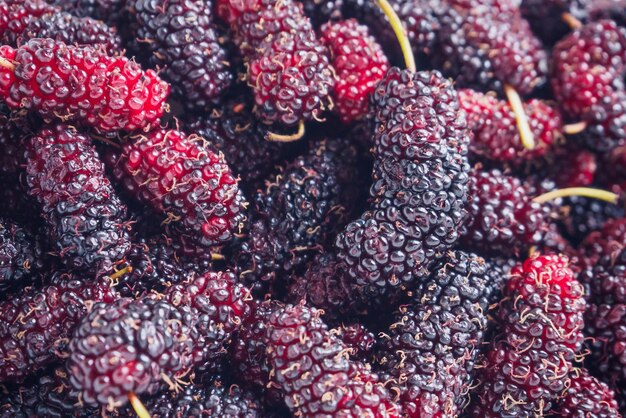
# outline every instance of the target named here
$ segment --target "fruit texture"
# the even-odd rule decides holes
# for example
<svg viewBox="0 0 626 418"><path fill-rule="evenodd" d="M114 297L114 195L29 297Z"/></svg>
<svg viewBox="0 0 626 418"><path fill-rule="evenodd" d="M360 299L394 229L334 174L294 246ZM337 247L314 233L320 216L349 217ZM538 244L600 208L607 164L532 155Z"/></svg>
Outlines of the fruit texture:
<svg viewBox="0 0 626 418"><path fill-rule="evenodd" d="M625 136L626 112L626 92L622 80L626 62L626 30L609 20L603 20L585 25L572 33L558 43L552 52L553 64L551 82L555 97L561 106L566 116L577 121L582 120L588 124L585 134L588 144L598 150L605 151L617 145Z"/></svg>
<svg viewBox="0 0 626 418"><path fill-rule="evenodd" d="M80 399L88 405L104 405L111 408L122 406L127 400L127 394L131 391L139 395L145 393L150 394L165 388L166 381L174 388L178 379L186 375L193 364L193 350L199 339L194 312L187 307L175 307L166 302L148 298L137 300L129 298L119 298L113 302L96 304L78 326L70 343L70 354L67 367L72 385L80 392Z"/></svg>
<svg viewBox="0 0 626 418"><path fill-rule="evenodd" d="M86 16L101 20L111 24L114 23L118 23L120 15L124 10L124 7L126 0L47 0L48 2L65 10L77 16L82 17Z"/></svg>
<svg viewBox="0 0 626 418"><path fill-rule="evenodd" d="M507 287L508 302L506 308L501 308L499 313L503 326L501 335L497 337L488 350L480 377L482 385L476 392L477 399L469 408L471 417L512 417L540 415L548 412L570 385L569 374L573 367L572 363L583 342L583 315L586 307L583 297L583 288L576 280L566 257L554 255L532 257L513 269Z"/></svg>
<svg viewBox="0 0 626 418"><path fill-rule="evenodd" d="M428 276L430 267L448 251L457 241L466 217L464 206L466 199L467 165L461 157L460 161L452 161L435 158L421 163L405 160L397 161L390 159L384 160L375 167L374 183L370 192L373 197L373 207L347 226L337 237L335 244L339 260L345 264L350 275L357 285L366 287L368 293L377 294L400 289Z"/></svg>
<svg viewBox="0 0 626 418"><path fill-rule="evenodd" d="M376 147L374 156L379 159L390 158L416 160L422 161L433 158L444 158L448 153L459 154L457 163L462 166L468 141L467 122L460 112L457 94L450 80L445 78L437 71L425 71L414 73L393 67L388 72L376 88L373 97L374 111L376 112L374 142Z"/></svg>
<svg viewBox="0 0 626 418"><path fill-rule="evenodd" d="M0 86L0 95L11 108L21 108L36 111L45 119L71 121L94 128L102 134L121 130L129 131L147 129L156 123L165 110L165 100L169 93L169 86L150 70L144 72L136 63L124 57L111 57L98 48L91 46L72 46L50 39L32 39L16 49L6 46L0 47L0 57L5 60L0 72L2 79Z"/></svg>
<svg viewBox="0 0 626 418"><path fill-rule="evenodd" d="M23 30L17 37L17 45L21 45L27 43L30 39L37 38L50 38L68 45L84 45L101 46L110 54L120 53L121 49L121 40L116 30L108 26L101 21L86 17L80 18L64 12L55 11L43 15L35 19L30 20Z"/></svg>
<svg viewBox="0 0 626 418"><path fill-rule="evenodd" d="M342 196L349 184L350 174L347 179L341 176L350 161L343 156L350 155L352 146L344 140L323 140L313 144L308 153L295 159L267 182L265 190L260 190L256 193L251 218L250 228L234 257L232 266L239 271L240 278L257 292L263 293L278 279L288 277L333 239L335 231L343 226L343 221L349 213L349 202L344 202ZM353 168L346 168L349 173Z"/></svg>
<svg viewBox="0 0 626 418"><path fill-rule="evenodd" d="M335 336L330 333L326 326L319 318L320 312L300 305L290 305L273 313L270 317L265 338L267 356L272 369L272 382L283 394L285 402L293 414L307 416L314 415L320 411L331 416L373 416L396 417L401 416L400 408L391 400L391 396L367 364L349 360L346 350L346 346Z"/></svg>
<svg viewBox="0 0 626 418"><path fill-rule="evenodd" d="M293 126L304 120L321 119L324 111L332 109L330 95L335 82L325 47L317 40L313 31L299 30L296 32L280 32L274 37L269 37L259 46L257 56L249 62L247 78L248 83L254 90L257 112L263 121L267 123L278 122L285 126Z"/></svg>
<svg viewBox="0 0 626 418"><path fill-rule="evenodd" d="M508 255L512 250L514 254L520 254L534 244L539 243L547 231L549 210L547 206L532 202L532 188L516 178L503 174L500 170L483 171L476 171L470 176L469 189L470 198L467 207L469 218L462 240L464 246L475 249L486 255Z"/></svg>
<svg viewBox="0 0 626 418"><path fill-rule="evenodd" d="M281 159L284 149L280 144L267 141L264 138L267 133L267 128L257 121L253 114L252 100L244 94L240 94L216 108L212 112L199 115L194 115L186 126L186 130L203 137L208 141L207 145L216 151L222 152L234 174L240 176L241 180L240 186L250 193L254 192L270 174Z"/></svg>
<svg viewBox="0 0 626 418"><path fill-rule="evenodd" d="M183 99L185 105L194 108L203 108L218 100L232 82L232 75L229 69L225 51L218 41L218 36L214 28L210 1L200 0L189 1L183 0L170 0L164 4L148 0L128 0L126 6L134 16L137 26L136 33L139 49L147 48L152 54L149 60L151 66L163 69L161 75L172 84L172 93Z"/></svg>
<svg viewBox="0 0 626 418"><path fill-rule="evenodd" d="M400 403L408 417L457 417L467 402L467 396L474 372L473 368L487 323L486 315L489 304L487 281L487 265L482 258L460 252L453 252L436 266L429 282L422 286L414 303L402 306L386 334L386 339L382 344L379 360L383 378L391 379L399 394Z"/></svg>
<svg viewBox="0 0 626 418"><path fill-rule="evenodd" d="M29 23L47 14L56 12L55 8L40 0L34 0L29 2L7 1L0 3L0 42L4 45L17 46L17 40Z"/></svg>
<svg viewBox="0 0 626 418"><path fill-rule="evenodd" d="M440 0L411 0L393 3L393 5L406 30L412 48L418 62L423 61L427 61L434 53L443 21L442 16L449 12L449 8L445 3ZM389 23L385 22L388 27Z"/></svg>
<svg viewBox="0 0 626 418"><path fill-rule="evenodd" d="M343 0L298 0L298 2L302 4L304 12L310 19L314 26L317 28L330 21L338 21L342 16L342 12Z"/></svg>
<svg viewBox="0 0 626 418"><path fill-rule="evenodd" d="M226 271L224 272L209 272L189 279L179 284L174 285L167 289L165 297L172 305L179 308L189 306L197 312L197 318L196 327L201 338L194 348L194 367L201 371L216 371L216 364L223 360L227 349L233 337L243 322L245 322L251 311L251 299L249 290L240 283L232 272Z"/></svg>
<svg viewBox="0 0 626 418"><path fill-rule="evenodd" d="M533 99L525 103L524 108L537 145L531 151L523 147L517 126L515 116L508 102L498 99L494 96L463 88L459 93L459 101L468 118L468 127L473 135L470 141L470 152L485 159L499 162L510 162L518 165L523 162L545 155L551 146L555 146L561 136L562 124L560 113L555 109L540 100Z"/></svg>
<svg viewBox="0 0 626 418"><path fill-rule="evenodd" d="M618 411L618 407L614 393L606 384L601 382L594 377L590 375L586 369L574 369L570 374L571 384L564 394L558 405L556 415L560 417L573 418L606 418L613 417L617 418L621 417Z"/></svg>
<svg viewBox="0 0 626 418"><path fill-rule="evenodd" d="M5 219L0 218L0 292L4 293L9 289L14 289L29 284L35 275L43 272L45 265L44 247L40 236L34 234L22 226Z"/></svg>
<svg viewBox="0 0 626 418"><path fill-rule="evenodd" d="M605 223L611 219L624 217L624 210L618 206L614 205L610 203L588 198L580 197L572 197L565 200L562 206L565 210L564 218L560 222L563 233L569 240L576 244L580 243L587 235L602 228Z"/></svg>
<svg viewBox="0 0 626 418"><path fill-rule="evenodd" d="M217 380L208 385L198 384L190 384L181 388L179 394L165 393L146 399L144 403L153 418L200 417L258 418L267 416L260 401L253 393L243 390L236 385L231 385ZM127 407L127 416L131 416L135 413Z"/></svg>
<svg viewBox="0 0 626 418"><path fill-rule="evenodd" d="M74 329L96 302L112 303L119 296L111 287L108 278L83 280L77 276L60 273L50 279L51 284L41 288L27 287L11 298L0 303L0 342L0 382L19 382L28 376L36 374L50 364L61 361L68 353L67 345Z"/></svg>
<svg viewBox="0 0 626 418"><path fill-rule="evenodd" d="M510 85L521 94L527 94L546 82L547 56L540 42L533 34L528 23L522 18L520 13L499 14L480 12L472 8L455 7L451 9L441 18L442 24L437 51L433 58L437 66L443 69L444 73L453 77L459 86L474 88L478 90L501 90L504 83Z"/></svg>
<svg viewBox="0 0 626 418"><path fill-rule="evenodd" d="M153 208L155 212L165 217L164 223L166 230L186 241L204 247L222 244L230 239L241 228L241 224L245 219L244 212L244 199L238 187L238 181L232 174L229 167L222 154L216 154L205 146L205 140L197 135L188 136L183 132L175 130L157 129L145 135L134 137L123 145L121 153L112 149L105 157L114 177L131 196Z"/></svg>
<svg viewBox="0 0 626 418"><path fill-rule="evenodd" d="M379 81L383 78L389 67L389 63L380 46L370 34L367 26L359 24L356 20L352 19L334 23L328 23L321 27L321 42L329 48L332 64L338 79L335 84L333 97L336 111L344 123L348 123L366 116L369 108L369 98Z"/></svg>
<svg viewBox="0 0 626 418"><path fill-rule="evenodd" d="M95 272L107 272L114 262L121 260L130 249L128 226L126 222L126 207L117 196L111 184L104 174L104 166L89 138L66 124L43 129L28 142L26 153L26 182L28 186L28 192L37 202L46 225L48 237L67 267Z"/></svg>

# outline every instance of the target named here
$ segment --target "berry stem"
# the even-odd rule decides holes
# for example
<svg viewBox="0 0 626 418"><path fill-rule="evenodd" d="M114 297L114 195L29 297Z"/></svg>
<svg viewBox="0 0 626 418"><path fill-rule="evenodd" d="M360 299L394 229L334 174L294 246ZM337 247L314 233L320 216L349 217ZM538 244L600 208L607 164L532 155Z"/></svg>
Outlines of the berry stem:
<svg viewBox="0 0 626 418"><path fill-rule="evenodd" d="M225 259L224 255L216 253L211 253L211 260L214 261L223 260Z"/></svg>
<svg viewBox="0 0 626 418"><path fill-rule="evenodd" d="M2 67L11 71L14 71L15 69L15 65L10 61L5 58L1 57L0 58L0 67Z"/></svg>
<svg viewBox="0 0 626 418"><path fill-rule="evenodd" d="M377 4L386 16L387 17L398 40L401 48L407 69L414 73L416 70L416 65L415 60L408 36L400 19L388 0L375 0Z"/></svg>
<svg viewBox="0 0 626 418"><path fill-rule="evenodd" d="M305 132L305 126L303 121L299 121L298 129L296 133L290 135L286 135L269 132L266 135L266 140L274 142L291 142L296 141L300 139L304 136Z"/></svg>
<svg viewBox="0 0 626 418"><path fill-rule="evenodd" d="M116 271L112 274L109 277L114 280L128 273L131 273L133 270L132 266L127 266L122 269Z"/></svg>
<svg viewBox="0 0 626 418"><path fill-rule="evenodd" d="M132 391L128 393L128 398L135 412L139 418L151 418L150 414L141 401L136 395L136 394Z"/></svg>
<svg viewBox="0 0 626 418"><path fill-rule="evenodd" d="M566 12L565 12L561 14L561 18L572 30L576 30L582 27L583 26L582 22L575 17L570 13Z"/></svg>
<svg viewBox="0 0 626 418"><path fill-rule="evenodd" d="M505 84L504 86L504 90L515 117L516 121L522 144L525 148L531 150L535 148L534 136L530 127L523 105L522 101L518 93L512 86Z"/></svg>
<svg viewBox="0 0 626 418"><path fill-rule="evenodd" d="M534 198L533 201L537 203L544 203L558 198L575 196L579 196L597 199L611 203L617 204L619 200L619 195L605 190L583 187L572 187L552 191L541 195Z"/></svg>
<svg viewBox="0 0 626 418"><path fill-rule="evenodd" d="M575 123L569 124L563 126L563 132L566 134L570 135L574 135L579 133L585 130L587 126L587 122L583 121Z"/></svg>

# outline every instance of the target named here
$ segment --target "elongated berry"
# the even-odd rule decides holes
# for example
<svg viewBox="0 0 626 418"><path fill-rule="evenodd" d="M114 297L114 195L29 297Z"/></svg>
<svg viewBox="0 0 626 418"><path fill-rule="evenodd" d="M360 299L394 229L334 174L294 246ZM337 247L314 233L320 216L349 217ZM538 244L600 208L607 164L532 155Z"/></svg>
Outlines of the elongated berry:
<svg viewBox="0 0 626 418"><path fill-rule="evenodd" d="M0 56L6 64L0 67L0 95L11 108L23 108L35 111L47 120L73 121L104 133L122 130L128 131L148 129L156 124L166 108L165 101L169 93L169 86L158 77L152 70L144 71L134 62L124 57L110 57L101 49L91 46L75 47L52 39L33 39L15 49L8 46L0 46Z"/></svg>
<svg viewBox="0 0 626 418"><path fill-rule="evenodd" d="M49 238L65 264L71 268L95 272L107 272L114 263L122 259L130 249L130 241L126 216L126 206L121 202L104 172L104 166L89 138L66 124L43 129L28 142L26 153L26 182L28 186L28 192L37 202L46 225Z"/></svg>

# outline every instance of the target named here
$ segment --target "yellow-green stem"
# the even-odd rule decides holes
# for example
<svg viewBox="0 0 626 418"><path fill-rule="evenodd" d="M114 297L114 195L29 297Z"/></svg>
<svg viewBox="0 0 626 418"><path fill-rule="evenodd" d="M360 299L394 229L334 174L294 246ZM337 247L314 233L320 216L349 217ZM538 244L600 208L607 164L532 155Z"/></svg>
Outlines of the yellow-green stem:
<svg viewBox="0 0 626 418"><path fill-rule="evenodd" d="M575 123L569 124L563 126L563 132L566 134L570 135L574 135L579 133L585 130L587 126L587 122L583 121Z"/></svg>
<svg viewBox="0 0 626 418"><path fill-rule="evenodd" d="M112 279L116 279L124 275L124 274L131 273L133 270L132 266L127 266L123 268L114 272L114 273L109 276Z"/></svg>
<svg viewBox="0 0 626 418"><path fill-rule="evenodd" d="M134 392L128 392L128 398L138 418L151 418L150 414L146 408Z"/></svg>
<svg viewBox="0 0 626 418"><path fill-rule="evenodd" d="M398 40L405 62L406 67L412 72L416 72L416 65L415 60L409 40L408 36L400 19L388 0L375 0L380 8L387 17Z"/></svg>
<svg viewBox="0 0 626 418"><path fill-rule="evenodd" d="M615 204L619 201L619 195L605 190L583 187L570 187L572 188L567 188L556 190L546 193L534 198L533 201L537 203L545 203L559 198L577 196L592 198Z"/></svg>
<svg viewBox="0 0 626 418"><path fill-rule="evenodd" d="M512 86L504 84L504 90L515 117L518 130L523 147L530 150L535 148L534 136L531 129L520 96Z"/></svg>
<svg viewBox="0 0 626 418"><path fill-rule="evenodd" d="M304 136L305 132L305 126L303 121L299 121L298 129L296 133L290 135L286 135L269 132L266 135L266 139L270 141L277 142L291 142L296 141L300 139Z"/></svg>

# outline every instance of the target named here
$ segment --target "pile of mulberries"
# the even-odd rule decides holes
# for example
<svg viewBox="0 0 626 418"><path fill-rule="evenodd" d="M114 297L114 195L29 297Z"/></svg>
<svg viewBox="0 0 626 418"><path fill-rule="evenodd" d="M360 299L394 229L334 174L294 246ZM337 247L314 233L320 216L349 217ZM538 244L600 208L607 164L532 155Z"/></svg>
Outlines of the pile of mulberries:
<svg viewBox="0 0 626 418"><path fill-rule="evenodd" d="M0 2L0 417L219 417L518 418L535 416L618 418L626 414L626 194L626 15L623 0L88 0L4 0Z"/></svg>

